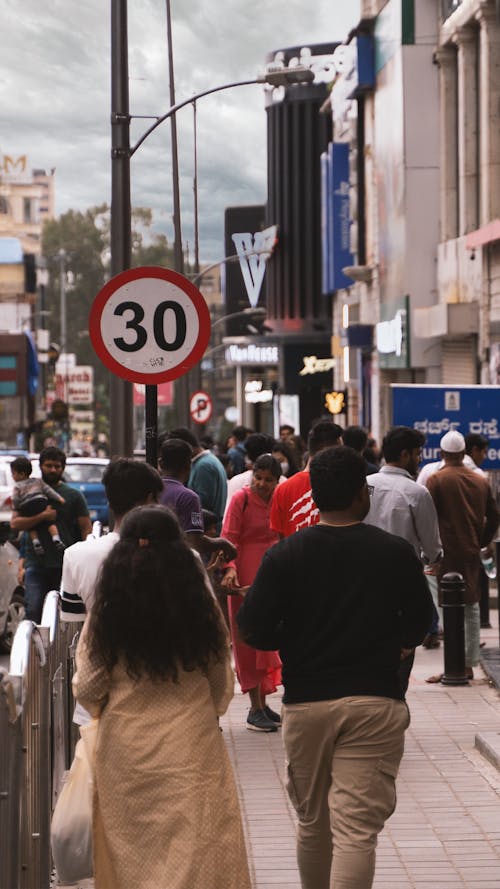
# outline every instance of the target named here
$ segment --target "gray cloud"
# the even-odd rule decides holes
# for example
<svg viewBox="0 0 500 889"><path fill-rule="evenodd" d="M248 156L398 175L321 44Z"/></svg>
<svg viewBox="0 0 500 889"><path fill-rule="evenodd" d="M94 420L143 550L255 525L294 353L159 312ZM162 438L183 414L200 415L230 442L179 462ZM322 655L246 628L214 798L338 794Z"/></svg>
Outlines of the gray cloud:
<svg viewBox="0 0 500 889"><path fill-rule="evenodd" d="M110 200L110 5L102 0L52 0L46 5L36 0L3 0L0 16L3 49L0 59L0 152L14 156L27 153L32 167L56 167L56 210L81 209ZM274 49L344 38L358 17L358 0L276 0L272 3L267 0L217 0L172 0L176 96L178 101L215 85L253 77L264 67L266 54ZM203 99L198 104L199 198L201 251L202 259L218 259L223 254L223 213L226 205L264 202L266 194L266 121L263 92L259 86L238 88ZM129 0L129 64L131 113L161 115L169 106L165 11L165 0ZM156 227L172 238L170 129L167 122L157 130L131 160L133 204L153 207ZM190 106L178 114L183 238L193 244L193 139L192 112ZM148 121L133 121L132 142L148 127Z"/></svg>

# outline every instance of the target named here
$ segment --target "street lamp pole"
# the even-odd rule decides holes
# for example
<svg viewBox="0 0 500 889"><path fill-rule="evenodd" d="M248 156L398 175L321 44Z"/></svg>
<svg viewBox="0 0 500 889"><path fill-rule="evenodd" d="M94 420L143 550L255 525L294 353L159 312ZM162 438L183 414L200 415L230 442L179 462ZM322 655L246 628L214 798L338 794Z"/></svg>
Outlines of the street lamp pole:
<svg viewBox="0 0 500 889"><path fill-rule="evenodd" d="M130 147L130 123L128 79L128 49L127 0L111 0L111 83L112 105L111 117L112 131L111 266L112 276L131 267L131 209L130 186L130 159L153 131L167 119L173 117L178 110L208 95L236 87L260 83L281 86L293 83L309 83L315 78L310 69L299 66L287 69L282 67L268 68L265 74L248 80L233 82L205 90L183 101L173 105L148 128L134 145ZM110 389L111 424L110 433L111 453L130 457L133 451L133 424L132 385L112 374ZM180 211L174 207L174 228L178 224L180 233ZM172 88L174 79L171 75L170 82ZM178 188L178 170L175 178Z"/></svg>
<svg viewBox="0 0 500 889"><path fill-rule="evenodd" d="M63 362L63 391L62 400L66 403L67 361L67 334L66 289L66 252L63 247L58 251L59 265L60 303L60 355Z"/></svg>
<svg viewBox="0 0 500 889"><path fill-rule="evenodd" d="M112 147L111 246L111 275L113 276L131 267L131 207L130 184L130 125L129 102L127 0L111 0L111 113ZM110 450L112 455L133 456L133 411L132 384L111 373L110 378Z"/></svg>
<svg viewBox="0 0 500 889"><path fill-rule="evenodd" d="M176 115L170 115L171 136L172 183L173 205L174 245L174 269L183 275L184 269L184 262L182 242L180 200L177 130ZM189 412L188 408L189 390L189 374L184 374L175 381L175 399L177 412L178 425L185 426L189 424ZM171 107L175 106L175 88L172 33L170 0L166 0L167 38L169 78L169 97ZM157 404L154 404L155 397L149 387L146 387L146 406L150 401L150 413L157 412Z"/></svg>

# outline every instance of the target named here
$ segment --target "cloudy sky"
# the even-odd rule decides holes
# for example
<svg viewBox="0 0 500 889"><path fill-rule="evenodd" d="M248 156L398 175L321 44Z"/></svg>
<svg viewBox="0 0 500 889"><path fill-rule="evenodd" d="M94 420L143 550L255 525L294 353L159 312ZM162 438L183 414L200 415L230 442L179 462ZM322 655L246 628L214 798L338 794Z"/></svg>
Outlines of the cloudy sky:
<svg viewBox="0 0 500 889"><path fill-rule="evenodd" d="M0 154L15 156L27 154L31 167L56 168L56 213L110 202L110 4L105 0L49 0L48 4L35 0L2 0L0 14L2 49L0 56ZM267 52L284 47L342 40L358 19L358 0L213 0L171 0L177 102L216 85L251 78L263 70ZM262 86L250 86L229 90L201 100L198 104L199 203L201 260L218 260L223 254L223 211L227 205L266 201L266 119ZM128 0L129 36L130 111L136 115L159 115L169 108L165 0ZM131 160L132 204L153 208L156 227L172 236L170 129L167 121L152 135ZM193 117L190 105L178 114L183 241L193 243ZM132 123L132 143L140 136L149 123L141 120Z"/></svg>

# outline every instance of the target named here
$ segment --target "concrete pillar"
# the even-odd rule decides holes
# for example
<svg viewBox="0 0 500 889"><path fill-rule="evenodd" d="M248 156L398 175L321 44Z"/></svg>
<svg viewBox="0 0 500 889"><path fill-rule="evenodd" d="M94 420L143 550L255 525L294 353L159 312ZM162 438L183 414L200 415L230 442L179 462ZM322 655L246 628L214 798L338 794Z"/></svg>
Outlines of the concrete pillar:
<svg viewBox="0 0 500 889"><path fill-rule="evenodd" d="M440 241L444 242L456 238L458 234L458 156L457 133L458 105L457 72L457 49L451 45L446 45L438 49L435 54L435 59L439 67L440 109L440 208L441 222Z"/></svg>
<svg viewBox="0 0 500 889"><path fill-rule="evenodd" d="M458 149L459 235L463 235L478 228L478 154L477 71L477 32L473 27L458 28L452 38L458 47Z"/></svg>
<svg viewBox="0 0 500 889"><path fill-rule="evenodd" d="M500 27L496 18L495 5L491 2L482 2L476 17L480 25L479 46L479 157L480 179L480 225L484 225L496 218L500 217L500 146L499 123L500 93Z"/></svg>

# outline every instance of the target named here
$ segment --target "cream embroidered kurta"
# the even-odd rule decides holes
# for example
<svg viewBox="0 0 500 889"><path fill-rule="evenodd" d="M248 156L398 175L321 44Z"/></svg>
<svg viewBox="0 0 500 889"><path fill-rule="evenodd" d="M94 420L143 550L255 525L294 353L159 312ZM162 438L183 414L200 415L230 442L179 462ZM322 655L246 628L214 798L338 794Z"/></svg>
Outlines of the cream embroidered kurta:
<svg viewBox="0 0 500 889"><path fill-rule="evenodd" d="M180 672L178 684L168 680L156 684L145 678L135 682L129 678L123 666L117 665L110 674L93 666L88 659L84 630L76 653L77 669L74 683L78 701L95 716L103 705L96 748L94 811L94 864L96 889L251 889L237 793L231 767L216 717L224 713L232 697L234 680L228 650L223 663L213 663L206 677L200 671Z"/></svg>

